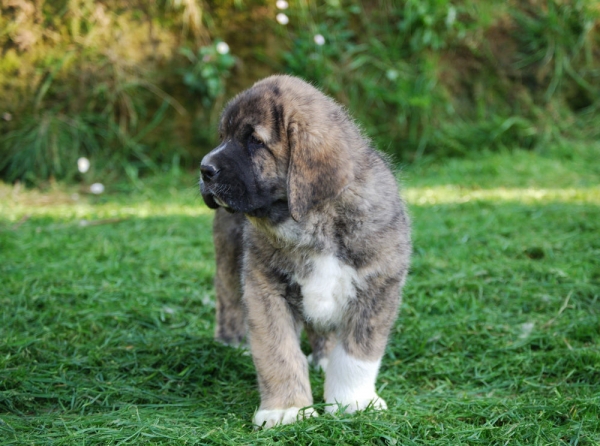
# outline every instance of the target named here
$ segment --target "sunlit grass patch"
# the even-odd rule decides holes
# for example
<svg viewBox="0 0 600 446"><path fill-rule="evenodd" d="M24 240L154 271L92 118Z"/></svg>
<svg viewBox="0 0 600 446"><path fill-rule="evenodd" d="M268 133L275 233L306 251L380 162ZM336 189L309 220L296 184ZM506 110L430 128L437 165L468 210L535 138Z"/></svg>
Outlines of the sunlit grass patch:
<svg viewBox="0 0 600 446"><path fill-rule="evenodd" d="M43 217L66 221L75 220L118 219L181 216L209 216L212 212L204 204L197 189L195 175L185 175L168 186L152 184L152 179L147 183L140 183L130 191L111 190L103 195L99 196L89 193L89 188L55 184L44 190L26 188L19 184L11 185L0 182L0 218L13 224L34 217Z"/></svg>
<svg viewBox="0 0 600 446"><path fill-rule="evenodd" d="M512 202L525 203L548 203L552 202L600 204L600 187L552 189L538 188L505 188L477 189L467 188L456 185L445 185L445 186L414 188L404 188L404 195L409 203L419 205L427 205L457 203L464 203L472 201Z"/></svg>
<svg viewBox="0 0 600 446"><path fill-rule="evenodd" d="M15 222L24 217L47 217L62 220L84 219L131 218L142 218L166 216L192 216L211 215L211 211L199 201L194 204L180 204L157 203L150 201L144 201L134 204L130 204L125 206L112 203L92 204L88 202L75 202L40 206L36 207L22 205L0 206L0 211L10 222Z"/></svg>

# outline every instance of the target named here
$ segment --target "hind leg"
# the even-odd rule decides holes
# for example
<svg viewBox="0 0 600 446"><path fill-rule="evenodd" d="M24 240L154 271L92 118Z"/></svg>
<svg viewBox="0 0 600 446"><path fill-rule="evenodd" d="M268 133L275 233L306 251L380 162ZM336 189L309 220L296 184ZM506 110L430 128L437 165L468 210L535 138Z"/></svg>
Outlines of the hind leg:
<svg viewBox="0 0 600 446"><path fill-rule="evenodd" d="M315 330L311 325L307 324L305 328L312 350L311 354L308 357L309 362L312 366L325 372L329 361L330 354L337 342L335 332L321 333Z"/></svg>

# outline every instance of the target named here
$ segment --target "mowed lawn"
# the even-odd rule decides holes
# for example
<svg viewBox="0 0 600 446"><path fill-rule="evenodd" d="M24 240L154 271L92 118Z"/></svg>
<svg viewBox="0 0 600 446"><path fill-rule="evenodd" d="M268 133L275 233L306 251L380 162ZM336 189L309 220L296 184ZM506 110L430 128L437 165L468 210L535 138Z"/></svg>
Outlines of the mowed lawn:
<svg viewBox="0 0 600 446"><path fill-rule="evenodd" d="M201 202L193 175L168 173L132 184L107 184L104 195L90 196L75 186L53 186L42 192L0 184L0 444L238 444L443 445L474 444L600 445L600 146L578 145L541 154L517 151L458 160L438 160L403 167L399 175L413 220L415 250L403 304L382 365L377 387L389 406L388 412L367 412L349 416L325 416L265 431L255 431L250 421L259 401L252 360L243 350L221 346L213 341L214 317L212 214ZM310 372L316 407L322 411L323 374Z"/></svg>

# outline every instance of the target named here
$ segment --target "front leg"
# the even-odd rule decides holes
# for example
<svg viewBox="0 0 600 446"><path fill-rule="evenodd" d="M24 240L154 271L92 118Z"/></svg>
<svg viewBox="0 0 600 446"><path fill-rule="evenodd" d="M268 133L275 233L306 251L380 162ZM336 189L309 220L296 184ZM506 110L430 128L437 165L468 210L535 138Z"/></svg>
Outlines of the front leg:
<svg viewBox="0 0 600 446"><path fill-rule="evenodd" d="M245 222L244 214L230 214L222 209L218 209L215 215L213 226L213 234L216 262L216 274L214 279L216 294L216 322L215 339L227 345L239 345L243 342L246 332L242 302L241 270L242 264L242 245L243 229Z"/></svg>
<svg viewBox="0 0 600 446"><path fill-rule="evenodd" d="M387 404L376 393L375 384L381 361L381 356L364 359L359 358L356 354L347 350L342 343L338 343L330 354L328 367L326 371L325 390L326 411L332 413L339 410L350 413L364 409L370 406L376 409L387 409Z"/></svg>
<svg viewBox="0 0 600 446"><path fill-rule="evenodd" d="M399 294L399 281L376 278L370 280L368 289L357 292L357 299L350 305L344 321L344 326L340 332L338 342L330 354L325 379L325 401L330 405L325 409L329 412L334 412L339 409L351 413L371 406L375 409L387 409L387 404L376 393L375 383L391 327L395 321L400 299Z"/></svg>
<svg viewBox="0 0 600 446"><path fill-rule="evenodd" d="M299 323L285 298L286 286L278 275L261 269L256 262L250 261L253 267L246 270L243 299L247 312L248 335L253 359L257 371L261 400L261 404L253 419L255 425L267 428L279 424L287 424L295 422L298 417L317 416L315 409L300 410L313 404L308 372L307 360L300 348L298 335Z"/></svg>

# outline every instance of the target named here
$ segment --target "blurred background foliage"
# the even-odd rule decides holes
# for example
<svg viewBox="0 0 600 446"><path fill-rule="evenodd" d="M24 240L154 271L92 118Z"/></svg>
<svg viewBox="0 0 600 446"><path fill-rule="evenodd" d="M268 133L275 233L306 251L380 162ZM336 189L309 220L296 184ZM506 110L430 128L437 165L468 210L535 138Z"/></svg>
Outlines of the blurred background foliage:
<svg viewBox="0 0 600 446"><path fill-rule="evenodd" d="M37 185L52 179L78 180L77 158L88 157L92 166L85 178L109 180L169 169L192 168L216 142L216 121L226 99L272 72L302 76L345 104L377 146L398 161L407 162L430 156L459 156L479 151L519 148L542 150L550 144L568 145L571 140L597 139L600 135L600 3L592 0L396 0L344 0L275 2L263 0L134 0L0 0L0 177L6 181L20 180Z"/></svg>

